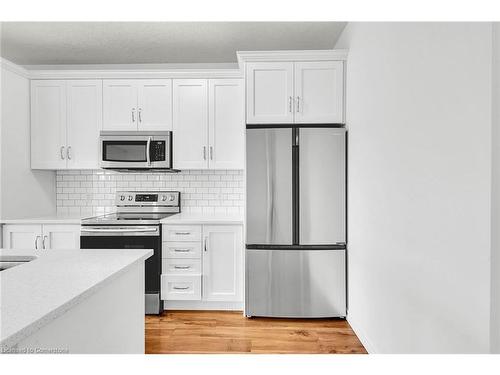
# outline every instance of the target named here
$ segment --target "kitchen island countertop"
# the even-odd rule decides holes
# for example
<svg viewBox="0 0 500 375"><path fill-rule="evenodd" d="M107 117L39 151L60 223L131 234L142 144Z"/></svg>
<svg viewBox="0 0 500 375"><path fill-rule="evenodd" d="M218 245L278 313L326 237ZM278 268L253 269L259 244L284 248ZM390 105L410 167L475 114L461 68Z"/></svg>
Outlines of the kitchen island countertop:
<svg viewBox="0 0 500 375"><path fill-rule="evenodd" d="M10 347L32 334L93 294L105 285L124 273L134 265L147 259L153 254L152 250L89 249L81 250L72 250L68 249L43 252L32 250L0 250L0 257L14 255L19 256L36 256L36 259L26 263L0 272L0 286L1 290L0 307L1 326L0 335L0 344L1 348Z"/></svg>

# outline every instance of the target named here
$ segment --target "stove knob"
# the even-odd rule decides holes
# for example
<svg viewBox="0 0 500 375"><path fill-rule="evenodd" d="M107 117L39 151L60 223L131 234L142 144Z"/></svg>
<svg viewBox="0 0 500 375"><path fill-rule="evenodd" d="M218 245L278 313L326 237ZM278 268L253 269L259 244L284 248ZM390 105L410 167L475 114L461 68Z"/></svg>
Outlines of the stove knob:
<svg viewBox="0 0 500 375"><path fill-rule="evenodd" d="M121 195L120 198L121 201L124 201L125 200L125 196L123 195Z"/></svg>
<svg viewBox="0 0 500 375"><path fill-rule="evenodd" d="M131 195L129 195L128 198L129 201L132 201L133 200L133 196Z"/></svg>
<svg viewBox="0 0 500 375"><path fill-rule="evenodd" d="M172 195L171 195L169 196L168 197L168 201L174 201L175 199L176 198Z"/></svg>
<svg viewBox="0 0 500 375"><path fill-rule="evenodd" d="M163 195L161 199L162 201L166 201L167 200L167 196Z"/></svg>

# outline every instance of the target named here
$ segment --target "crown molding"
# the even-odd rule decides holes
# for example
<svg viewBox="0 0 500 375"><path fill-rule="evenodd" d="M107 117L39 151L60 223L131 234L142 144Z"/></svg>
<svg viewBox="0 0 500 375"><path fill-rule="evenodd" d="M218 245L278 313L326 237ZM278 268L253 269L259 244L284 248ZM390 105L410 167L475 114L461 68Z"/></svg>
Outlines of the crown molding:
<svg viewBox="0 0 500 375"><path fill-rule="evenodd" d="M270 61L318 61L341 60L347 60L348 50L340 49L333 49L331 50L294 50L272 51L238 51L237 54L238 63L241 69L243 69L243 64L247 62Z"/></svg>
<svg viewBox="0 0 500 375"><path fill-rule="evenodd" d="M29 78L29 72L24 68L4 58L0 58L0 66L5 69L9 71L25 78Z"/></svg>
<svg viewBox="0 0 500 375"><path fill-rule="evenodd" d="M163 79L174 78L178 79L195 78L201 79L220 78L243 78L242 71L238 68L200 68L195 67L191 68L188 64L184 65L180 64L176 67L169 67L171 66L149 68L147 65L112 65L108 66L98 65L78 65L77 68L70 68L66 65L62 66L51 66L45 67L37 66L27 70L31 79ZM182 66L189 66L189 68L182 68Z"/></svg>

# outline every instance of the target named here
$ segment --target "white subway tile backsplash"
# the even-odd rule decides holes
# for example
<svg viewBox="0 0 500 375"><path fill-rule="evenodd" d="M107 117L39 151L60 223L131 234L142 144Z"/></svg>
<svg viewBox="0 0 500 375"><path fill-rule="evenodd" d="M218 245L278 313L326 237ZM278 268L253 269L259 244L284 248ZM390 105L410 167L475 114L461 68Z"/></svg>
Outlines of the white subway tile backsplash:
<svg viewBox="0 0 500 375"><path fill-rule="evenodd" d="M65 171L57 171L56 180L56 200L58 212L63 213L97 215L113 212L115 208L114 200L116 191L125 190L137 191L144 190L177 190L181 192L181 211L195 213L242 214L244 207L244 172L240 170L222 170L184 171L177 173L150 173L146 172L134 173L124 173L102 170L69 170Z"/></svg>

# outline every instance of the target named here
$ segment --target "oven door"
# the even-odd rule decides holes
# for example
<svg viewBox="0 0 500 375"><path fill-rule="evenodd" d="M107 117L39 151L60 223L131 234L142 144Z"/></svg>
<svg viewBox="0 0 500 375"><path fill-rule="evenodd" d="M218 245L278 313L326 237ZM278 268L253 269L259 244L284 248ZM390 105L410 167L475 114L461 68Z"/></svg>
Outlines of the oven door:
<svg viewBox="0 0 500 375"><path fill-rule="evenodd" d="M152 249L155 253L145 261L145 274L146 314L157 314L161 313L163 309L160 297L161 261L161 231L159 226L110 226L82 226L80 244L82 249L122 249L125 251L129 249Z"/></svg>
<svg viewBox="0 0 500 375"><path fill-rule="evenodd" d="M131 135L122 135L115 133L102 132L100 138L100 167L106 169L143 169L158 168L167 169L171 168L171 136L170 132L162 132L163 134L148 134L144 132Z"/></svg>

